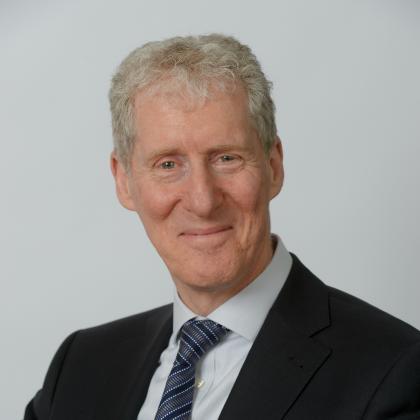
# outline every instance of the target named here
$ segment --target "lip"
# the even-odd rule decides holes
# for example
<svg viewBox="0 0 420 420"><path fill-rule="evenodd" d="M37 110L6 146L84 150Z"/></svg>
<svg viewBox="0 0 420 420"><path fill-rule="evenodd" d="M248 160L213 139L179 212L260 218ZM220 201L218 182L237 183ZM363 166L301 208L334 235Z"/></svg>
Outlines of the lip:
<svg viewBox="0 0 420 420"><path fill-rule="evenodd" d="M213 226L215 227L201 228L197 228L189 229L181 233L181 236L193 236L198 237L202 236L202 237L216 234L232 229L232 227L230 226Z"/></svg>

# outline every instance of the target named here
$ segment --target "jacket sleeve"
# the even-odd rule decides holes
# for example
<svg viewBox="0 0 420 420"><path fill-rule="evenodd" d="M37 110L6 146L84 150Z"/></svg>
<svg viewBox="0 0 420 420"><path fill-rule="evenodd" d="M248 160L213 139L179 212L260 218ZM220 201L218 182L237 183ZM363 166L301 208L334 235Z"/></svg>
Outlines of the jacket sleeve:
<svg viewBox="0 0 420 420"><path fill-rule="evenodd" d="M77 331L65 339L57 351L50 365L45 378L44 383L42 388L28 404L25 411L24 420L47 420L50 418L51 410L57 383L59 379L62 368L65 362L66 356L77 333Z"/></svg>
<svg viewBox="0 0 420 420"><path fill-rule="evenodd" d="M420 342L417 342L406 350L393 365L381 381L369 403L363 417L363 420L420 420Z"/></svg>

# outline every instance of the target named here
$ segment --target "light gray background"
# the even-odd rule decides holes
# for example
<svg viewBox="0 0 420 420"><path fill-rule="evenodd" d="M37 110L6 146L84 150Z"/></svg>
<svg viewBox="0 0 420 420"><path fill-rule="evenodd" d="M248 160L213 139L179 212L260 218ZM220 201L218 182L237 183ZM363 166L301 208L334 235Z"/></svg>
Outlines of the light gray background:
<svg viewBox="0 0 420 420"><path fill-rule="evenodd" d="M111 137L107 98L110 77L118 63L133 48L145 42L174 35L218 31L234 35L254 49L274 87L279 133L284 142L286 178L283 192L272 205L273 230L279 233L290 250L294 251L323 281L357 295L420 328L419 292L420 204L419 194L420 2L416 0L227 1L223 0L201 1L105 1L101 0L43 1L2 0L0 7L0 113L1 117L0 314L1 341L0 374L0 419L20 419L25 403L41 385L49 361L60 342L72 331L148 309L170 301L173 289L166 271L147 239L137 217L121 208L116 200L108 165Z"/></svg>

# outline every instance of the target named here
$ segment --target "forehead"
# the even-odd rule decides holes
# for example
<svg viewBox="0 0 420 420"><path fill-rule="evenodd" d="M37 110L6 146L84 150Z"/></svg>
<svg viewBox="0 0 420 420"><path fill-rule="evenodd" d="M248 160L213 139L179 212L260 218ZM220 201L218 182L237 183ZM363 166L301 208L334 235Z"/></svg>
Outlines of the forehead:
<svg viewBox="0 0 420 420"><path fill-rule="evenodd" d="M134 111L136 135L136 140L141 141L153 135L155 141L183 136L195 136L230 135L241 132L248 132L252 129L247 96L243 88L237 88L229 92L211 91L209 96L204 98L192 96L186 92L166 92L153 95L141 92L135 97L134 106Z"/></svg>

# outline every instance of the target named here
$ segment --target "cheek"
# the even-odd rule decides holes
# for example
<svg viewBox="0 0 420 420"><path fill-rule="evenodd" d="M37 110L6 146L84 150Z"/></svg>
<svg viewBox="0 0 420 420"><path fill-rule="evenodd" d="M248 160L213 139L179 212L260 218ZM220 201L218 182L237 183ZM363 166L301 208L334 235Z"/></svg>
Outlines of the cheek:
<svg viewBox="0 0 420 420"><path fill-rule="evenodd" d="M145 224L150 220L157 221L165 219L169 215L177 200L176 195L174 192L167 188L163 189L154 185L138 185L136 189L135 200L138 214Z"/></svg>
<svg viewBox="0 0 420 420"><path fill-rule="evenodd" d="M238 208L243 212L252 215L267 207L269 202L267 185L261 176L248 176L238 180L230 188L230 195Z"/></svg>

